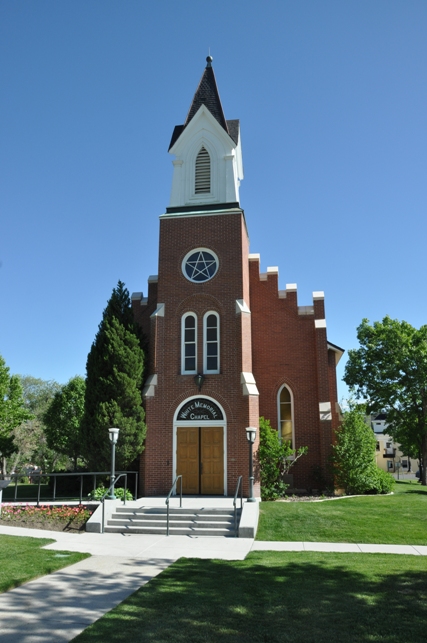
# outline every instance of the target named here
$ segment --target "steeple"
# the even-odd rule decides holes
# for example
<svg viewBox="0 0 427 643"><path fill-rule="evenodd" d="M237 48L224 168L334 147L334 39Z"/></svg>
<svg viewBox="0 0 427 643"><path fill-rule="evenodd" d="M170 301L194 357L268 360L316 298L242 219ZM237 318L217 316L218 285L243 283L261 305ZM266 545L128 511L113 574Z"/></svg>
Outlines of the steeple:
<svg viewBox="0 0 427 643"><path fill-rule="evenodd" d="M207 64L195 94L184 125L185 128L197 112L202 104L206 106L210 112L227 133L229 133L220 98L212 65L213 57L209 56L206 58Z"/></svg>
<svg viewBox="0 0 427 643"><path fill-rule="evenodd" d="M206 66L192 101L184 124L175 126L169 148L169 152L176 155L170 205L167 212L178 211L181 207L198 209L202 206L211 209L216 205L228 204L239 205L239 185L243 175L240 141L239 120L226 120L222 106L212 64L212 57L208 55Z"/></svg>

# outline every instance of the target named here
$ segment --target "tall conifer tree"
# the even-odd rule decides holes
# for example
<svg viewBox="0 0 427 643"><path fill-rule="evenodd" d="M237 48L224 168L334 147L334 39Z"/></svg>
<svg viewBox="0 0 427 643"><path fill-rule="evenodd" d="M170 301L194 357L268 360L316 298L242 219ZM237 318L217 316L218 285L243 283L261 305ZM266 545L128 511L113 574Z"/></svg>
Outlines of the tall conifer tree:
<svg viewBox="0 0 427 643"><path fill-rule="evenodd" d="M143 449L143 443L146 433L145 414L142 404L142 392L144 364L143 338L139 328L134 321L129 292L120 280L104 311L102 320L87 359L87 372L83 429L83 446L85 458L91 470L108 470L111 462L111 448L108 433L109 428L116 427L120 429L119 439L116 448L116 469L127 469Z"/></svg>

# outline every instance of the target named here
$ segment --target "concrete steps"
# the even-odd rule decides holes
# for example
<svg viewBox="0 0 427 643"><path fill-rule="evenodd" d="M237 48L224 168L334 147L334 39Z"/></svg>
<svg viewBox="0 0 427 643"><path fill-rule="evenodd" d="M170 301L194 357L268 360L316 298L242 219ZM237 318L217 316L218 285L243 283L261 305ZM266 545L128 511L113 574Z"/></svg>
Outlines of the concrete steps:
<svg viewBox="0 0 427 643"><path fill-rule="evenodd" d="M213 536L235 536L234 525L234 509L208 508L201 509L179 508L170 508L169 515L169 535ZM119 506L108 520L105 526L105 532L116 533L155 534L166 535L167 513L166 507L152 507L132 508L125 506ZM238 531L241 513L239 508L237 512L237 529Z"/></svg>

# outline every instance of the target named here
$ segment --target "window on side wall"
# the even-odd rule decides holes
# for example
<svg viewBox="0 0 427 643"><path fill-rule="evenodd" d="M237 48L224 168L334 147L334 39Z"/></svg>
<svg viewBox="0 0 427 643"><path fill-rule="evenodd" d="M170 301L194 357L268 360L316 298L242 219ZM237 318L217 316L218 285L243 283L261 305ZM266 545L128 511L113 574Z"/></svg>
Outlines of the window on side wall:
<svg viewBox="0 0 427 643"><path fill-rule="evenodd" d="M293 447L293 401L290 389L285 384L280 390L278 396L279 422L279 428L281 440L285 440L290 442L292 449Z"/></svg>
<svg viewBox="0 0 427 643"><path fill-rule="evenodd" d="M219 349L220 351L219 332L219 317L217 313L213 312L207 312L204 317L204 372L214 374L220 372L220 356Z"/></svg>
<svg viewBox="0 0 427 643"><path fill-rule="evenodd" d="M181 332L182 336L181 353L181 372L184 374L192 374L197 373L197 318L195 314L191 313L187 313L182 318L182 328Z"/></svg>

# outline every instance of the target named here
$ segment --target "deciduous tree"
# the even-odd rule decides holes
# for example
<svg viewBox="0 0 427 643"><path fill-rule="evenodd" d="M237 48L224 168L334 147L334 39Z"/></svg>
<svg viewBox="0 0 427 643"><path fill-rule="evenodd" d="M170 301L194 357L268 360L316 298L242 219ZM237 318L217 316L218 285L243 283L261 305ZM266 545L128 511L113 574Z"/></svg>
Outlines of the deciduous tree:
<svg viewBox="0 0 427 643"><path fill-rule="evenodd" d="M13 439L13 430L23 422L32 417L31 413L25 408L21 384L19 376L15 375L10 375L9 369L6 365L5 361L0 355L0 453L3 459L3 473L5 473L5 459L11 455L16 449Z"/></svg>
<svg viewBox="0 0 427 643"><path fill-rule="evenodd" d="M43 419L45 426L45 431L48 447L71 458L74 466L74 470L77 470L77 464L82 451L82 431L81 427L84 410L85 386L85 380L79 376L75 376L55 394L53 399L44 414Z"/></svg>
<svg viewBox="0 0 427 643"><path fill-rule="evenodd" d="M368 412L384 412L387 416L388 431L396 441L403 443L409 451L420 452L422 460L422 484L426 486L427 440L427 324L418 329L404 321L394 320L387 316L380 322L375 322L371 325L367 319L363 320L357 331L360 348L349 351L349 358L345 371L344 380L355 392L356 397L366 399Z"/></svg>
<svg viewBox="0 0 427 643"><path fill-rule="evenodd" d="M350 403L349 410L344 412L344 418L336 434L336 443L332 446L333 452L332 459L336 486L345 490L346 494L361 494L369 492L382 493L390 491L394 483L392 476L378 468L375 461L376 438L371 428L365 421L365 406Z"/></svg>

